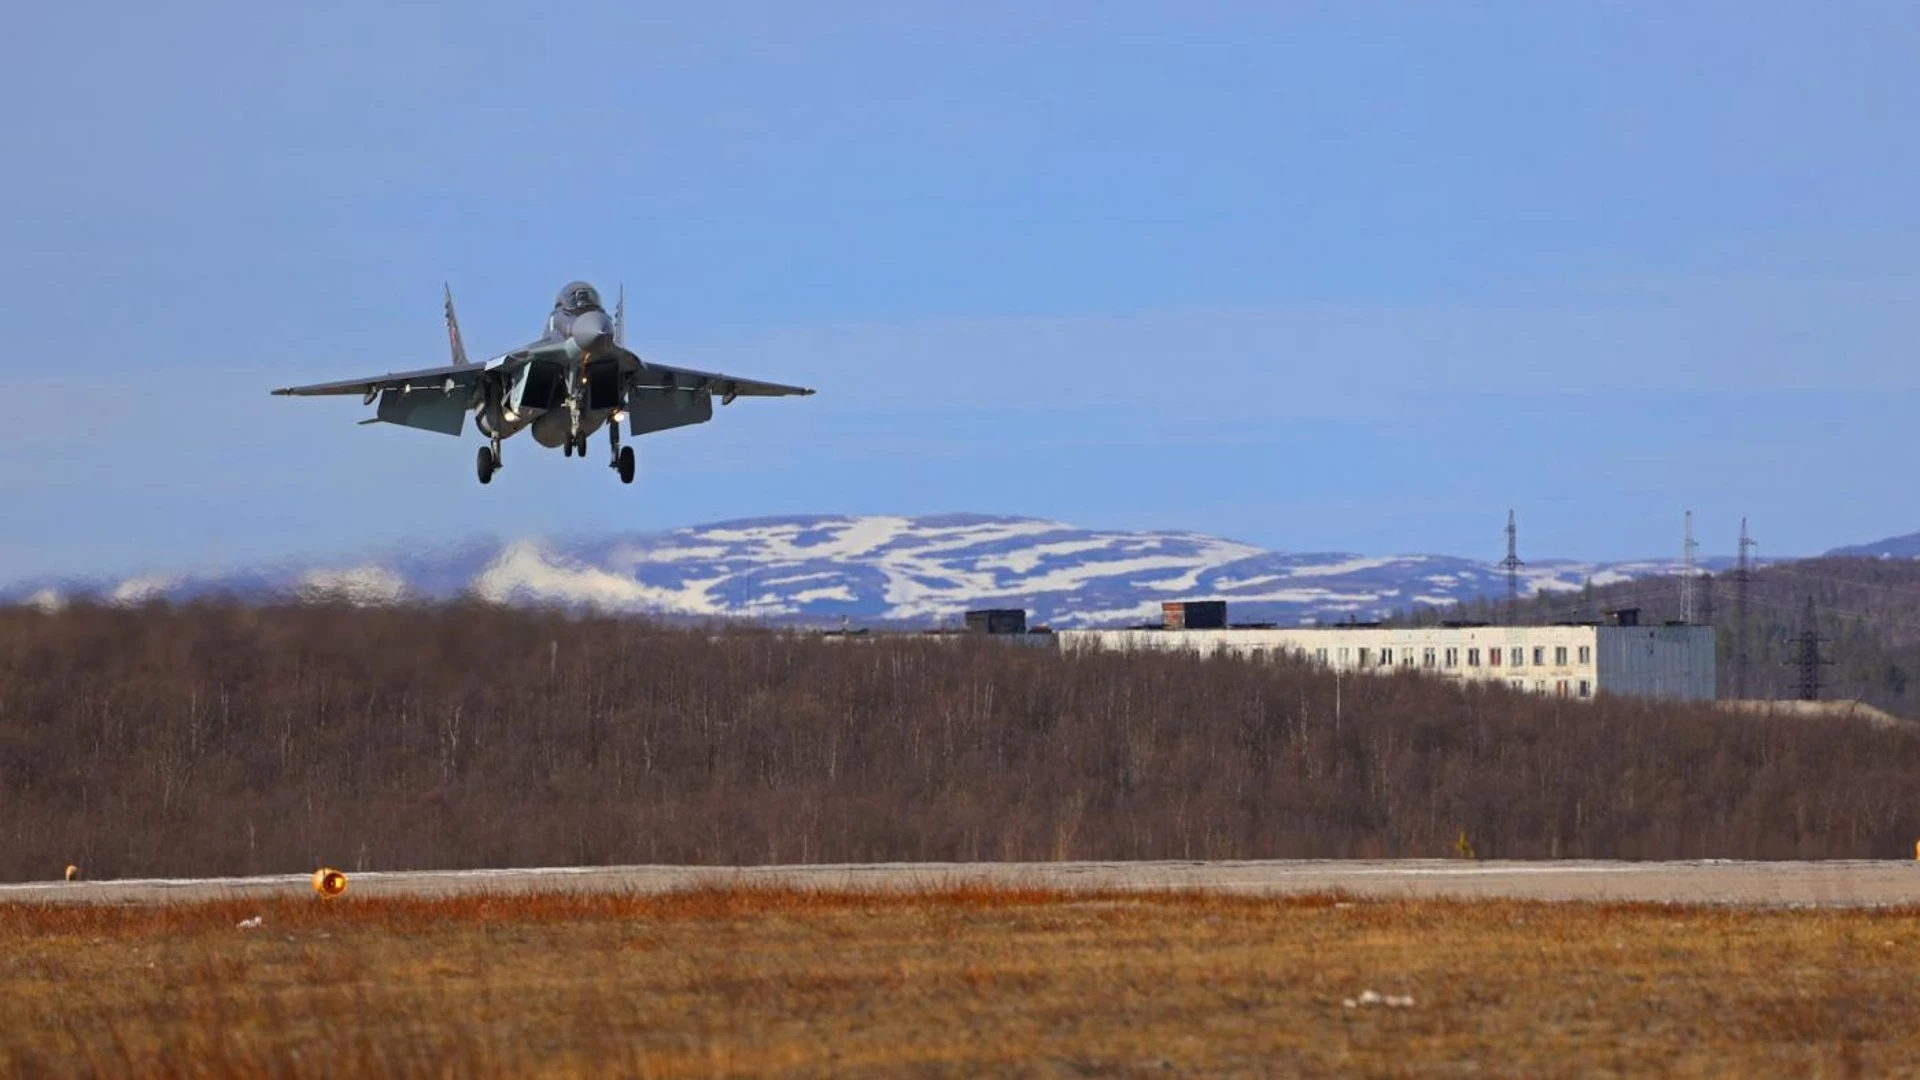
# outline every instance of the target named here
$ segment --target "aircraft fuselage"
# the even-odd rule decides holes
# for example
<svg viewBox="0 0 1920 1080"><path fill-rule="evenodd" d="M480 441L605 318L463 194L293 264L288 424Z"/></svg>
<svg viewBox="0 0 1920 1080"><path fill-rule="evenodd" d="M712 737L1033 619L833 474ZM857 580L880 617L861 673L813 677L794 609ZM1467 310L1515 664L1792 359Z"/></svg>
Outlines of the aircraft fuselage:
<svg viewBox="0 0 1920 1080"><path fill-rule="evenodd" d="M614 325L591 287L577 281L564 288L535 346L562 345L561 350L543 349L543 356L522 366L502 388L500 399L480 411L481 430L493 438L506 438L525 427L538 444L552 448L589 437L620 410L619 349Z"/></svg>

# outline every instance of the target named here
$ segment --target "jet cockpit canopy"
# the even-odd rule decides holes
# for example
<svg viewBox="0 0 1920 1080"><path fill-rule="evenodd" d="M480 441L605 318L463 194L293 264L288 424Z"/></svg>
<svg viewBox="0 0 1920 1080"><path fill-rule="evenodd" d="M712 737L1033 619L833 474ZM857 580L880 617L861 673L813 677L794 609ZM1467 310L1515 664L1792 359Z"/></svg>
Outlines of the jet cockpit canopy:
<svg viewBox="0 0 1920 1080"><path fill-rule="evenodd" d="M575 316L586 310L603 310L600 295L594 287L584 282L576 281L565 285L556 301L556 308Z"/></svg>

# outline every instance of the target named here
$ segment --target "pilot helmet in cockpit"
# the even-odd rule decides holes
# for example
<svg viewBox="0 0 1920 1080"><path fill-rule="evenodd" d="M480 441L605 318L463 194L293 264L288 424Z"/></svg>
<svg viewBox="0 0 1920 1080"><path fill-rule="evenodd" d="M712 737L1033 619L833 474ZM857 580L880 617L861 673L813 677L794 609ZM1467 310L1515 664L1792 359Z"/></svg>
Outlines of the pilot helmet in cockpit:
<svg viewBox="0 0 1920 1080"><path fill-rule="evenodd" d="M591 309L597 309L601 307L600 297L593 287L583 282L575 282L566 287L562 295L562 306L570 312L575 313Z"/></svg>

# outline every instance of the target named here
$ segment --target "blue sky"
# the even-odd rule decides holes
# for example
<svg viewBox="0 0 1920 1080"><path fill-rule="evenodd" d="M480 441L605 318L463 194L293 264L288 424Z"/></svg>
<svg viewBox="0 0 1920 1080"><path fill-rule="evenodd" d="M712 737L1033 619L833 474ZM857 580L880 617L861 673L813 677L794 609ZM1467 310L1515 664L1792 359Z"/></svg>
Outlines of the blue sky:
<svg viewBox="0 0 1920 1080"><path fill-rule="evenodd" d="M976 511L1041 515L1096 527L1193 528L1281 549L1500 555L1505 511L1519 509L1525 554L1599 558L1676 552L1682 510L1693 509L1706 552L1729 551L1742 514L1776 556L1920 530L1912 425L1920 402L1920 142L1920 9L1909 3L649 5L200 4L183 7L78 2L13 11L0 46L0 94L10 167L1 172L0 366L10 397L0 432L0 578L208 566L495 535L648 529L776 513ZM493 352L532 337L560 283L626 284L632 347L664 361L818 386L813 399L737 402L708 425L642 439L637 484L515 438L493 486L475 483L467 439L355 423L359 399L270 399L268 387L441 363L440 282L452 282L470 349Z"/></svg>

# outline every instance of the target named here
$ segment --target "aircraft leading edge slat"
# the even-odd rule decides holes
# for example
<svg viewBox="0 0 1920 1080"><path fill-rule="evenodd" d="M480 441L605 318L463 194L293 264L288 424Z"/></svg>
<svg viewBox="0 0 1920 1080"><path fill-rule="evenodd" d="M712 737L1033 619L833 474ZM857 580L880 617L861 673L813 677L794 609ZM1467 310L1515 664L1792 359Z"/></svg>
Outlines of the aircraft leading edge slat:
<svg viewBox="0 0 1920 1080"><path fill-rule="evenodd" d="M477 475L484 485L502 467L501 442L525 428L541 446L563 448L568 456L587 457L587 439L603 426L608 431L613 467L625 483L632 483L635 461L631 447L621 447L619 425L624 420L634 436L709 421L715 394L725 406L739 397L812 395L813 389L647 362L625 347L624 289L611 320L592 285L573 281L560 292L540 339L477 364L469 363L448 287L445 293L445 312L452 365L277 389L270 393L285 396L361 395L365 404L379 403L376 417L360 423L385 422L458 436L470 411L488 444L477 452Z"/></svg>

